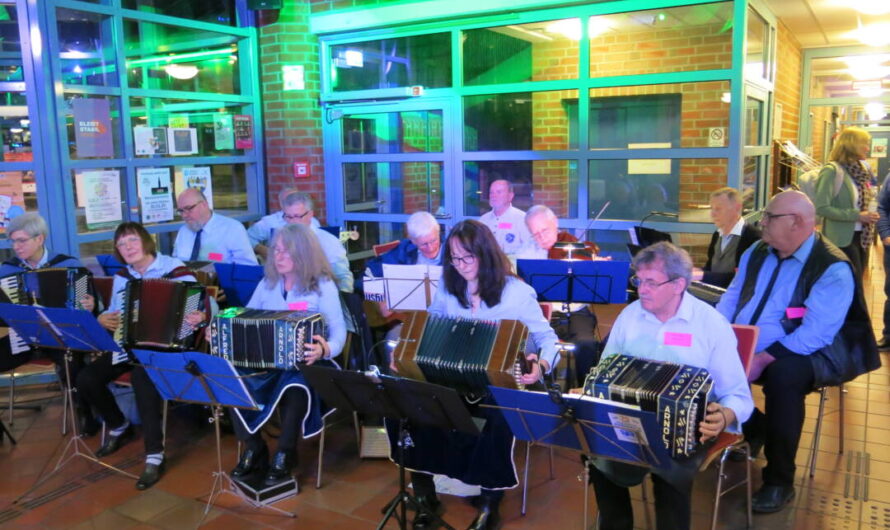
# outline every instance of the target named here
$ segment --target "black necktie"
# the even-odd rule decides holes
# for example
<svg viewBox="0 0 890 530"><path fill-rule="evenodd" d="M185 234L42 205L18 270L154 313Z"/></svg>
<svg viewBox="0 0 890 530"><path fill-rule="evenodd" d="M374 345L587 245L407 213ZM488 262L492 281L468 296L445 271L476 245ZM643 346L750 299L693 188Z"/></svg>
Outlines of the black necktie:
<svg viewBox="0 0 890 530"><path fill-rule="evenodd" d="M764 308L767 301L776 282L782 265L788 258L779 258L776 255L778 262L763 294L751 318L750 323L752 325L756 325L758 319Z"/></svg>
<svg viewBox="0 0 890 530"><path fill-rule="evenodd" d="M199 255L201 246L201 235L204 229L199 229L196 234L191 253L189 261L196 261Z"/></svg>

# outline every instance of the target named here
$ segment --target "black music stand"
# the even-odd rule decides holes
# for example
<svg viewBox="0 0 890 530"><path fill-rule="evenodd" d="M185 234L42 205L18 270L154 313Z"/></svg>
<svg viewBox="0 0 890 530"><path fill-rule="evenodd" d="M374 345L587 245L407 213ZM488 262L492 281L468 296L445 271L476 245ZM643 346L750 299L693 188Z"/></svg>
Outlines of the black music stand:
<svg viewBox="0 0 890 530"><path fill-rule="evenodd" d="M119 345L115 343L111 336L98 322L92 314L84 310L8 304L0 304L0 318L13 328L22 340L33 348L50 349L64 351L64 362L66 377L70 384L70 363L74 354L97 353L101 355L112 355L122 351ZM76 456L82 457L106 468L134 479L136 476L98 459L79 435L73 400L69 396L67 413L72 421L72 435L53 470L43 476L28 490L13 502L17 503L44 483ZM69 450L74 451L66 457Z"/></svg>
<svg viewBox="0 0 890 530"><path fill-rule="evenodd" d="M145 369L163 399L207 405L212 408L216 442L217 470L213 472L214 480L202 518L206 517L215 498L224 493L230 493L255 507L265 508L290 517L296 515L265 502L250 498L242 493L222 467L221 457L220 420L224 406L256 410L258 406L242 381L243 376L239 375L230 362L223 358L193 351L181 352L160 352L149 350L134 349L133 354ZM294 482L293 491L297 488Z"/></svg>
<svg viewBox="0 0 890 530"><path fill-rule="evenodd" d="M383 509L384 517L377 526L377 530L381 530L394 515L403 530L407 527L407 510L409 506L419 513L426 512L434 522L450 530L454 529L433 512L428 511L406 488L406 470L404 466L404 448L412 444L408 431L408 425L413 424L439 428L445 430L456 430L478 436L479 431L462 400L454 389L419 381L382 375L376 372L352 372L312 365L300 367L306 379L328 404L346 410L393 419L399 422L398 460L399 474L399 491Z"/></svg>
<svg viewBox="0 0 890 530"><path fill-rule="evenodd" d="M534 445L565 447L582 453L582 459L586 462L584 468L584 528L587 528L588 498L586 491L589 475L590 458L594 456L646 467L660 468L670 461L670 453L658 444L661 440L661 433L654 413L641 410L634 406L588 397L561 394L558 387L546 393L522 391L489 386L497 405L481 405L500 410L516 438ZM528 460L525 467L527 479Z"/></svg>
<svg viewBox="0 0 890 530"><path fill-rule="evenodd" d="M517 261L517 269L521 277L534 288L540 301L554 301L566 304L577 303L626 303L626 289L630 263L625 261L580 261L550 260L528 260L522 259Z"/></svg>

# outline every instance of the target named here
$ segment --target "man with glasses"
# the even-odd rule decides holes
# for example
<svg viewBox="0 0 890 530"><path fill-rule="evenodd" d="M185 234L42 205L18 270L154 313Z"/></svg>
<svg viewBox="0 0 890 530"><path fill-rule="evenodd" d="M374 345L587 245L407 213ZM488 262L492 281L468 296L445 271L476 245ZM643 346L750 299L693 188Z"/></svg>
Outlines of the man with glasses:
<svg viewBox="0 0 890 530"><path fill-rule="evenodd" d="M788 505L794 496L795 461L805 413L804 401L807 394L819 387L838 384L879 366L876 343L859 281L854 277L849 258L816 230L815 207L804 193L787 190L775 196L766 207L761 221L762 241L754 244L742 256L737 274L715 308L733 323L758 325L760 332L748 379L762 383L765 397L765 412L756 410L743 428L754 455L764 446L767 465L763 470L763 485L753 498L753 510L762 513L776 512Z"/></svg>
<svg viewBox="0 0 890 530"><path fill-rule="evenodd" d="M267 243L271 240L275 232L290 223L298 219L297 214L284 212L287 208L293 208L293 203L287 203L286 200L290 195L300 192L295 188L284 188L278 195L280 211L265 216L251 225L247 230L250 241L256 254L264 259L267 257L268 251ZM311 226L314 230L320 228L320 224L316 218L312 217Z"/></svg>
<svg viewBox="0 0 890 530"><path fill-rule="evenodd" d="M531 238L524 221L525 217L525 212L513 206L512 202L514 195L513 183L504 179L498 179L491 182L489 190L489 203L492 209L480 217L479 221L488 227L492 232L501 249L509 256L515 255L531 242Z"/></svg>
<svg viewBox="0 0 890 530"><path fill-rule="evenodd" d="M660 242L643 249L634 256L632 264L636 274L632 279L640 298L621 311L612 328L603 355L624 354L665 362L679 363L707 369L715 383L704 419L699 425L701 443L714 439L723 431L739 432L741 424L750 414L754 404L737 350L735 334L726 319L710 306L686 292L692 273L692 262L687 252L667 242ZM591 478L600 512L599 517L600 529L633 529L633 516L628 488L641 482L649 470L638 466L596 458L591 470ZM653 472L657 528L690 528L692 482L707 451L701 448L689 459L671 460L670 467Z"/></svg>
<svg viewBox="0 0 890 530"><path fill-rule="evenodd" d="M211 210L203 193L197 188L188 188L177 197L177 213L181 216L184 223L177 234L172 255L183 262L206 261L255 265L259 264L253 251L245 228L240 222L216 213Z"/></svg>

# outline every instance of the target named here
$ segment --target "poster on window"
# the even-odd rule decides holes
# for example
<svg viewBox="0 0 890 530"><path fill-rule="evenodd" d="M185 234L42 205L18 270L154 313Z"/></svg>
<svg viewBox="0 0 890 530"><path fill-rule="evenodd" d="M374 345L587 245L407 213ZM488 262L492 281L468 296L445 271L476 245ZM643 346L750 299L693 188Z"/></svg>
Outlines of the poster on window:
<svg viewBox="0 0 890 530"><path fill-rule="evenodd" d="M233 124L236 149L250 149L254 147L253 136L253 130L252 117L249 115L233 115Z"/></svg>
<svg viewBox="0 0 890 530"><path fill-rule="evenodd" d="M142 224L168 221L174 219L174 212L170 168L137 168L137 175L138 191L140 199Z"/></svg>
<svg viewBox="0 0 890 530"><path fill-rule="evenodd" d="M182 175L183 183L186 188L196 188L202 191L207 200L208 207L213 210L212 183L210 167L188 167L182 169ZM184 189L180 187L176 189Z"/></svg>
<svg viewBox="0 0 890 530"><path fill-rule="evenodd" d="M10 218L24 213L25 204L24 201L23 178L23 172L19 171L10 171L6 172L0 172L0 233L4 233L7 225Z"/></svg>
<svg viewBox="0 0 890 530"><path fill-rule="evenodd" d="M872 138L871 157L876 158L887 158L888 138Z"/></svg>
<svg viewBox="0 0 890 530"><path fill-rule="evenodd" d="M96 171L82 171L75 174L83 194L82 198L85 210L86 223L89 230L94 230L113 227L122 221L120 178L119 170L98 170Z"/></svg>
<svg viewBox="0 0 890 530"><path fill-rule="evenodd" d="M169 154L174 155L184 155L197 154L197 129L193 128L167 128L168 143L167 146Z"/></svg>
<svg viewBox="0 0 890 530"><path fill-rule="evenodd" d="M111 128L110 105L108 99L86 98L77 98L72 101L72 105L75 135L75 145L78 158L95 157L112 157L114 153Z"/></svg>
<svg viewBox="0 0 890 530"><path fill-rule="evenodd" d="M214 145L216 150L230 150L234 149L234 142L233 119L232 115L227 113L216 113L213 118L214 128Z"/></svg>

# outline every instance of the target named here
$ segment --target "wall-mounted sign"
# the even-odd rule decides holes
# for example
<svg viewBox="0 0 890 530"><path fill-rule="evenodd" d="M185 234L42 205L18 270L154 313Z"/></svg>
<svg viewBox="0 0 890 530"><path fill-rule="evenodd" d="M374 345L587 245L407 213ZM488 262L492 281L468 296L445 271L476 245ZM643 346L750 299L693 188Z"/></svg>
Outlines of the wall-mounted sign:
<svg viewBox="0 0 890 530"><path fill-rule="evenodd" d="M163 167L161 168L137 168L137 175L138 190L140 199L142 223L154 223L172 220L174 216L174 212L170 168Z"/></svg>
<svg viewBox="0 0 890 530"><path fill-rule="evenodd" d="M298 179L303 178L307 178L311 176L310 169L310 164L308 160L299 160L294 163L294 178Z"/></svg>
<svg viewBox="0 0 890 530"><path fill-rule="evenodd" d="M120 178L119 170L78 171L75 176L82 194L82 202L84 206L87 228L93 230L112 227L122 221Z"/></svg>
<svg viewBox="0 0 890 530"><path fill-rule="evenodd" d="M233 125L236 149L250 149L254 147L253 136L253 131L252 116L248 115L233 115Z"/></svg>
<svg viewBox="0 0 890 530"><path fill-rule="evenodd" d="M283 65L282 70L283 90L287 91L294 90L303 90L305 87L304 65Z"/></svg>
<svg viewBox="0 0 890 530"><path fill-rule="evenodd" d="M114 153L109 102L107 99L89 98L78 98L73 100L72 105L75 134L76 153L79 158L90 157L113 157Z"/></svg>

